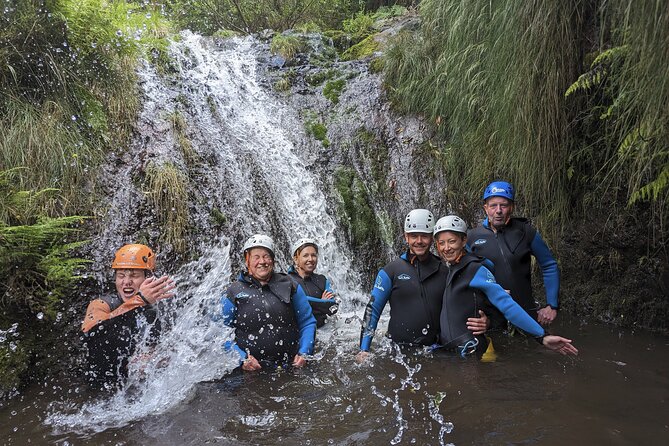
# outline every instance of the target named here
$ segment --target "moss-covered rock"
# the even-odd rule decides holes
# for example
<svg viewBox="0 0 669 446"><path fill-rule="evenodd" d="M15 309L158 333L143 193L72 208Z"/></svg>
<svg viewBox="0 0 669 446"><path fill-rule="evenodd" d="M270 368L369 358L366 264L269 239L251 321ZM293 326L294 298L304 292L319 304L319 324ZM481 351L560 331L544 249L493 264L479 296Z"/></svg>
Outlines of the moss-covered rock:
<svg viewBox="0 0 669 446"><path fill-rule="evenodd" d="M338 76L340 73L340 71L335 69L328 69L326 70L320 70L315 73L307 75L305 78L305 80L309 86L320 86L324 82Z"/></svg>
<svg viewBox="0 0 669 446"><path fill-rule="evenodd" d="M213 34L213 37L221 39L229 39L233 37L239 36L239 33L235 31L227 29L220 29Z"/></svg>
<svg viewBox="0 0 669 446"><path fill-rule="evenodd" d="M307 132L312 136L319 141L321 141L324 147L329 147L330 142L327 138L327 128L322 122L318 121L308 121L306 124Z"/></svg>
<svg viewBox="0 0 669 446"><path fill-rule="evenodd" d="M342 59L347 61L354 60L358 60L373 55L379 48L379 42L375 39L375 35L370 35L360 42L354 45L345 51L342 55Z"/></svg>
<svg viewBox="0 0 669 446"><path fill-rule="evenodd" d="M346 83L344 79L339 79L334 81L328 81L323 89L323 95L328 99L334 104L338 104L340 95L344 88Z"/></svg>
<svg viewBox="0 0 669 446"><path fill-rule="evenodd" d="M381 73L383 71L385 63L383 58L381 57L375 57L370 61L369 68L369 72L373 74Z"/></svg>
<svg viewBox="0 0 669 446"><path fill-rule="evenodd" d="M334 186L341 200L338 214L342 223L348 230L354 248L360 248L367 244L373 244L378 240L377 223L374 212L370 204L368 196L363 183L356 173L354 169L342 167L335 171L334 178Z"/></svg>

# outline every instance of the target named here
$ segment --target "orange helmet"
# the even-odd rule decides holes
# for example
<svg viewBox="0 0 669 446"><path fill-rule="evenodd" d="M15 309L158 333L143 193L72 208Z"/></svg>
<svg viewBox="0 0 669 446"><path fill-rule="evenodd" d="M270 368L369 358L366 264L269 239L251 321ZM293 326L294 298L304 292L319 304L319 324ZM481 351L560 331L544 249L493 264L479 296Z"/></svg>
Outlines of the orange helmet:
<svg viewBox="0 0 669 446"><path fill-rule="evenodd" d="M147 246L140 244L128 244L118 250L112 263L112 269L147 269L153 271L155 268L155 256L152 250Z"/></svg>

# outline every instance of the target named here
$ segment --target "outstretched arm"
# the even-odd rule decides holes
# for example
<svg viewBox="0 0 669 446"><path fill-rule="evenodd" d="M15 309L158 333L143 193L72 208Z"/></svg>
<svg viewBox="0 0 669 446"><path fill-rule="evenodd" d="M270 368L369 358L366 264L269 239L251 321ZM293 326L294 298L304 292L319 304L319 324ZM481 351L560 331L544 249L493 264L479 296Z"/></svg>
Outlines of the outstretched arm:
<svg viewBox="0 0 669 446"><path fill-rule="evenodd" d="M480 266L470 283L470 286L483 292L492 304L500 310L508 320L519 328L536 337L540 337L545 335L544 329L517 304L511 297L496 281L493 274L484 266Z"/></svg>

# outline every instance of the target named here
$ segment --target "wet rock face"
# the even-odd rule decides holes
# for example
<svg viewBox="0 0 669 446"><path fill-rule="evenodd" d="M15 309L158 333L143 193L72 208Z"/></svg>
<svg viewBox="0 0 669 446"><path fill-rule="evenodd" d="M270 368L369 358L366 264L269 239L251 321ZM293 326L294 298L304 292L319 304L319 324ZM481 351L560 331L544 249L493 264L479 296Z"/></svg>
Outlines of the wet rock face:
<svg viewBox="0 0 669 446"><path fill-rule="evenodd" d="M328 197L328 211L335 214L355 253L356 266L371 280L377 269L403 250L402 223L407 211L420 206L430 209L437 215L445 215L450 209L445 192L446 187L442 167L428 143L429 131L424 122L414 116L401 116L393 111L382 86L382 75L369 70L371 58L351 61L341 61L336 58L324 61L320 57L319 47L310 46L313 54L302 58L318 62L290 68L282 67L263 62L271 58L263 55L259 57L269 84L276 85L284 79L290 79L290 88L275 92L301 116L308 130L315 122L325 133L324 137L311 131L312 138L320 140L322 144L304 144L300 156L321 181ZM329 88L335 82L343 84L337 96L333 97ZM393 27L388 34L397 32Z"/></svg>
<svg viewBox="0 0 669 446"><path fill-rule="evenodd" d="M270 52L271 39L216 39L186 34L169 50L177 73L160 73L148 64L139 69L144 103L129 150L111 154L99 177L103 195L111 198L103 206L99 235L91 247L91 257L106 260L124 243L141 242L157 247L164 269L170 269L202 252L223 234L231 238L233 265L241 265L242 257L233 247L242 245L244 238L255 232L271 232L276 238L283 270L290 264L287 248L296 234L326 233L338 247L327 255L334 262L352 263L368 286L378 268L403 251L402 224L405 214L412 208L425 207L442 216L449 211L441 165L428 144L428 128L419 118L396 115L384 94L381 74L369 72L370 58L340 62L331 41L316 33L297 37L304 40L303 50L288 59ZM108 261L96 262L99 282L104 284ZM393 30L387 30L374 37L382 42ZM343 252L353 249L352 261Z"/></svg>

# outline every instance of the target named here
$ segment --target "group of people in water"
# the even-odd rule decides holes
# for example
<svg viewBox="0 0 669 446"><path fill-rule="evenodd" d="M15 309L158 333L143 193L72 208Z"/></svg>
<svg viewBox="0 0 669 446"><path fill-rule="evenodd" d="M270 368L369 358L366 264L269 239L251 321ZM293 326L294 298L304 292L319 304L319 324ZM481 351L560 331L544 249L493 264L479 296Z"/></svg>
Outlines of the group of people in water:
<svg viewBox="0 0 669 446"><path fill-rule="evenodd" d="M571 340L547 333L544 327L553 322L558 312L559 276L557 262L536 229L527 219L512 217L516 193L509 182L497 181L487 186L483 195L485 221L473 230L458 216L450 215L437 219L426 209L412 209L404 220L404 237L408 250L378 272L364 313L357 362L367 361L378 322L387 303L391 305L387 334L395 343L427 347L435 351L453 352L463 357L482 355L490 344L486 332L518 329L549 349L568 356L578 353ZM297 241L290 249L294 263L287 274L275 272L275 244L268 235L255 234L243 246L245 269L225 290L220 301L220 319L235 330L234 339L225 343L225 348L239 356L241 369L248 371L286 365L302 367L313 353L316 332L337 310L337 299L330 283L325 276L317 273L319 246L315 240L304 238ZM123 374L132 351L131 340L137 314L144 314L149 322L156 320L155 303L174 295L175 284L168 276L154 277L155 254L145 245L133 244L120 248L112 264L115 273L116 295L93 300L88 306L82 327L87 336L91 364L97 378ZM531 259L534 255L542 270L547 304L540 308L533 298L531 283ZM433 244L438 256L430 252Z"/></svg>

